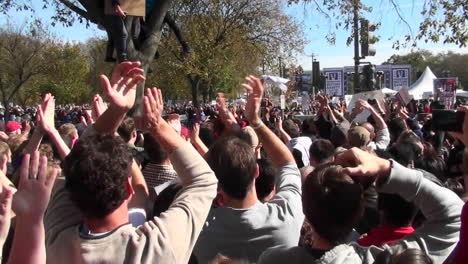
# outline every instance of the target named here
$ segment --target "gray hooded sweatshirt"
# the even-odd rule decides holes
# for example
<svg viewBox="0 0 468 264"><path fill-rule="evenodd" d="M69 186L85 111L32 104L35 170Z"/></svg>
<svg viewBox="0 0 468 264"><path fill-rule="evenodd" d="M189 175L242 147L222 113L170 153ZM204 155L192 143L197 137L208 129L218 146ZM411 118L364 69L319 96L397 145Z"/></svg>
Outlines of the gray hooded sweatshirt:
<svg viewBox="0 0 468 264"><path fill-rule="evenodd" d="M276 248L265 251L259 258L258 264L274 264L278 263L297 264L301 263L314 264L358 264L362 263L369 264L374 263L376 257L385 250L395 251L397 247L408 248L418 248L426 253L437 263L443 263L455 247L458 240L461 223L460 215L464 204L455 193L424 178L420 171L409 169L393 161L391 173L388 179L377 187L379 192L397 194L416 205L422 212L427 219L424 225L398 243L391 246L385 245L381 247L362 247L355 243L338 245L324 254L320 259L314 258L307 249L298 247L286 248Z"/></svg>

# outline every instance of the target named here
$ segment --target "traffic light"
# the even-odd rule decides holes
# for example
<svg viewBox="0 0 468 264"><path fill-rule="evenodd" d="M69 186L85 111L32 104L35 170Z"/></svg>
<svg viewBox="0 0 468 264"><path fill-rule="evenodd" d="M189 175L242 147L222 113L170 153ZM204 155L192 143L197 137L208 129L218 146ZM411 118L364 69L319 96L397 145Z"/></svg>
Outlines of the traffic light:
<svg viewBox="0 0 468 264"><path fill-rule="evenodd" d="M364 65L362 71L362 79L363 81L361 86L363 91L370 91L374 90L376 86L375 71L375 66L373 65Z"/></svg>
<svg viewBox="0 0 468 264"><path fill-rule="evenodd" d="M376 25L372 23L365 19L361 19L361 55L363 58L369 56L375 56L376 54L376 50L373 44L377 43L377 38L373 33L376 29Z"/></svg>
<svg viewBox="0 0 468 264"><path fill-rule="evenodd" d="M312 85L316 87L318 87L320 83L320 63L317 61L313 61L313 65L312 78L313 82Z"/></svg>

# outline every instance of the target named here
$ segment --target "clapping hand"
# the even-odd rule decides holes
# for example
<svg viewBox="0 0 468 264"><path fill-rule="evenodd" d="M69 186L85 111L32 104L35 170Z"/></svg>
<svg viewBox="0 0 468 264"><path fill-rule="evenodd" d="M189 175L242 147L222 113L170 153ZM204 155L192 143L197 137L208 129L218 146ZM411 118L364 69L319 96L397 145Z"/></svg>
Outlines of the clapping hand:
<svg viewBox="0 0 468 264"><path fill-rule="evenodd" d="M152 132L158 132L160 124L164 122L162 115L164 108L163 100L161 90L156 88L149 88L146 90L146 94L144 98L144 122L146 125L146 129Z"/></svg>
<svg viewBox="0 0 468 264"><path fill-rule="evenodd" d="M37 111L37 115L38 113L37 119L39 127L42 131L47 133L54 129L55 127L55 121L54 117L55 113L55 98L50 93L45 95L42 105L39 105Z"/></svg>
<svg viewBox="0 0 468 264"><path fill-rule="evenodd" d="M256 127L261 123L261 119L259 115L261 106L262 99L264 91L263 85L259 79L251 75L245 78L244 82L242 85L246 91L249 95L248 100L246 106L245 115L251 126Z"/></svg>

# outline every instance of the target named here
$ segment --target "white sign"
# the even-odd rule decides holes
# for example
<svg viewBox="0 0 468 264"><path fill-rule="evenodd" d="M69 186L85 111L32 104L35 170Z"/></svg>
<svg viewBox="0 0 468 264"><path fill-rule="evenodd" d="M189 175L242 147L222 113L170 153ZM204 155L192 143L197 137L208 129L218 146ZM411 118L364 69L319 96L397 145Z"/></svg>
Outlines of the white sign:
<svg viewBox="0 0 468 264"><path fill-rule="evenodd" d="M326 94L332 96L342 96L343 94L343 71L342 69L340 70L330 70L325 72L326 80Z"/></svg>
<svg viewBox="0 0 468 264"><path fill-rule="evenodd" d="M281 95L280 98L280 106L283 111L285 108L285 95Z"/></svg>
<svg viewBox="0 0 468 264"><path fill-rule="evenodd" d="M409 86L409 68L393 68L392 71L393 90L397 90L398 91L402 88L408 88Z"/></svg>

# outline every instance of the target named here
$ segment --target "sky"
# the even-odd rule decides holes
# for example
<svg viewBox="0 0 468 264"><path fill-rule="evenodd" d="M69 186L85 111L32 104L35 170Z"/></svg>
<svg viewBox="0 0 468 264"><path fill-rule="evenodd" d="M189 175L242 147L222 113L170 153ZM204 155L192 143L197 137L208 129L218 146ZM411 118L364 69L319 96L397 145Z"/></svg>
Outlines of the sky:
<svg viewBox="0 0 468 264"><path fill-rule="evenodd" d="M284 11L295 19L303 27L303 31L308 42L302 54L296 54L295 58L297 63L307 70L311 70L311 53L319 61L321 68L351 66L353 65L353 46L347 47L345 42L350 33L343 30L336 30L336 45L330 45L325 38L332 25L310 5L297 4L292 6L284 5ZM394 54L406 54L411 52L411 48L396 50L392 49L392 45L395 40L403 38L409 31L406 25L396 19L397 15L387 0L364 0L365 3L373 8L373 12L365 16L371 21L380 22L381 26L375 34L380 37L380 41L374 45L377 50L376 56L365 59L375 64L381 64ZM49 28L53 34L64 41L84 41L89 38L99 36L105 36L105 33L92 24L88 29L84 24L75 23L72 28L64 27L60 25ZM0 25L5 24L7 20L18 26L24 25L26 20L34 16L39 17L44 23L50 23L50 18L53 14L53 10L48 9L44 10L40 8L40 1L34 1L36 6L35 14L24 12L11 12L6 16L0 16ZM411 26L415 34L422 18L420 11L423 6L424 0L395 0L400 6L402 16ZM468 53L468 48L460 48L455 45L441 44L431 44L420 43L418 48L427 49L436 53L451 51L462 53Z"/></svg>

